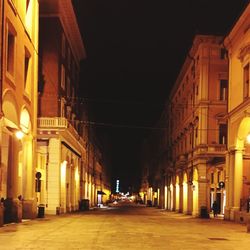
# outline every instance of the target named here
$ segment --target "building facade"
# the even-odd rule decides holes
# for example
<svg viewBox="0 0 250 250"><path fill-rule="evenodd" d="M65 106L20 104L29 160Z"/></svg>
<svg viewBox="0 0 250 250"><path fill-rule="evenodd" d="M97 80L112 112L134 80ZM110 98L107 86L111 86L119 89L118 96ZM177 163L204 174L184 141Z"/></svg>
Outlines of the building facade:
<svg viewBox="0 0 250 250"><path fill-rule="evenodd" d="M79 89L79 81L80 61L85 58L85 50L78 27L72 4L70 0L56 1L40 0L39 41L39 85L38 120L37 151L37 157L38 161L37 168L36 188L39 204L44 204L46 213L51 214L58 214L78 210L80 197L83 192L81 189L84 161L86 158L86 141L83 140L83 126L79 121L80 119L79 108L76 94Z"/></svg>
<svg viewBox="0 0 250 250"><path fill-rule="evenodd" d="M227 201L225 211L225 219L234 220L240 222L246 222L249 211L250 201L250 149L249 144L250 120L249 116L250 112L249 72L250 58L250 32L249 28L250 20L250 5L248 5L229 33L226 37L224 43L228 51L229 59L229 87L228 110L228 144L226 180Z"/></svg>
<svg viewBox="0 0 250 250"><path fill-rule="evenodd" d="M225 166L227 135L227 122L226 118L228 79L228 63L226 55L226 51L222 44L222 37L202 35L198 35L194 38L193 43L171 92L169 100L166 104L162 121L165 128L158 140L158 153L156 156L156 172L153 178L157 180L158 186L153 188L153 194L151 197L157 198L157 205L163 208L196 216L200 215L203 208L207 214L214 200L219 204L220 213L224 213L223 209L225 205L226 198L224 185L225 181Z"/></svg>
<svg viewBox="0 0 250 250"><path fill-rule="evenodd" d="M24 219L31 219L37 216L42 206L47 214L57 214L74 211L81 208L81 200L89 200L88 206L93 206L106 201L109 197L111 189L109 176L107 172L103 154L93 139L94 133L89 126L87 106L79 97L80 85L79 75L80 69L80 61L86 57L85 51L72 4L71 0L31 0L27 1L3 0L0 4L0 77L0 161L0 227L5 223L20 222Z"/></svg>
<svg viewBox="0 0 250 250"><path fill-rule="evenodd" d="M86 54L72 4L71 0L40 0L39 43L39 82L37 147L36 188L38 203L45 206L45 212L48 214L58 214L68 212L75 211L82 207L82 201L88 201L88 206L95 206L98 202L98 194L103 188L102 177L104 167L101 163L101 152L94 139L94 133L88 121L88 113L87 106L79 96L80 88L80 62L86 58Z"/></svg>
<svg viewBox="0 0 250 250"><path fill-rule="evenodd" d="M1 159L0 174L0 194L2 206L2 211L0 215L2 223L19 222L25 218L35 218L37 209L36 206L36 198L34 181L35 177L36 156L35 152L36 146L37 116L37 93L38 61L38 0L25 1L9 0L5 0L1 2L1 108L0 141L1 145L0 150Z"/></svg>

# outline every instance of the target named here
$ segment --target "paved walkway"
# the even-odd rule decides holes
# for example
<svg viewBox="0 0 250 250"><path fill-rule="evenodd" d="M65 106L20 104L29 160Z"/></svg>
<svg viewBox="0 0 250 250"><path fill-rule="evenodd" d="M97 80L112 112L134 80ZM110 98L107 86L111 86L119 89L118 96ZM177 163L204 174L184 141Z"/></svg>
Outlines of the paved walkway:
<svg viewBox="0 0 250 250"><path fill-rule="evenodd" d="M246 226L241 224L237 224L219 219L199 219L171 212L167 212L159 209L140 206L118 206L107 209L97 209L80 213L71 214L56 216L48 216L43 219L38 219L30 221L25 221L19 224L11 224L0 228L0 250L25 249L42 249L51 250L58 249L67 250L72 249L101 250L105 249L112 250L121 250L125 249L132 250L136 249L145 250L183 250L181 249L198 250L250 250L250 234L246 232Z"/></svg>

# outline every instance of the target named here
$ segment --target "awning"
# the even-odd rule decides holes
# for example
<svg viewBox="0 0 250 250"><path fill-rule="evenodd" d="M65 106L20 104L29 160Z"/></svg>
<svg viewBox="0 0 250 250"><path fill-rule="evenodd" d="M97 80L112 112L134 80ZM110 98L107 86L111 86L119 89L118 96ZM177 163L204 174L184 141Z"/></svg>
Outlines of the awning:
<svg viewBox="0 0 250 250"><path fill-rule="evenodd" d="M103 195L106 195L106 193L100 190L99 191L98 189L97 194Z"/></svg>

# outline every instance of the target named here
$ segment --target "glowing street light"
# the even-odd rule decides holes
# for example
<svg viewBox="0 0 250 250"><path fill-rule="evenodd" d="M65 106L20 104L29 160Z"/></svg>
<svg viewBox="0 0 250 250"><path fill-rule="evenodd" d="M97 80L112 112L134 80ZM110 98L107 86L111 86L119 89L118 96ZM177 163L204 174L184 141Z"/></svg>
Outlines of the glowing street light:
<svg viewBox="0 0 250 250"><path fill-rule="evenodd" d="M17 138L17 139L21 140L24 136L24 132L20 129L11 127L10 126L6 126L6 127L10 132L14 133Z"/></svg>
<svg viewBox="0 0 250 250"><path fill-rule="evenodd" d="M249 145L250 143L250 134L248 134L246 138L246 141Z"/></svg>
<svg viewBox="0 0 250 250"><path fill-rule="evenodd" d="M17 139L21 140L24 136L24 133L22 131L18 130L18 132L17 130L15 134L17 138Z"/></svg>

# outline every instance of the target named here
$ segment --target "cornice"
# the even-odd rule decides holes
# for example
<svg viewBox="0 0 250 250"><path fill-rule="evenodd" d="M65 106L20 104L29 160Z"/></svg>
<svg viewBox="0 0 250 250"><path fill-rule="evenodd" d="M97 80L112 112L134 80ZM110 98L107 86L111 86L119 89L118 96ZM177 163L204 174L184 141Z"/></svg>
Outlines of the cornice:
<svg viewBox="0 0 250 250"><path fill-rule="evenodd" d="M79 61L80 61L85 58L86 58L86 52L84 46L79 28L73 7L71 0L41 0L39 1L40 7L40 17L57 17L59 18L62 25L67 39L70 45L75 58Z"/></svg>
<svg viewBox="0 0 250 250"><path fill-rule="evenodd" d="M225 38L224 41L224 45L228 48L226 49L230 49L233 44L234 44L234 40L238 38L239 37L239 33L241 32L245 34L250 27L250 4L248 4L242 14L236 22L235 24L229 33Z"/></svg>
<svg viewBox="0 0 250 250"><path fill-rule="evenodd" d="M243 62L245 57L250 54L250 42L241 47L239 52L238 57L239 58L241 62Z"/></svg>

